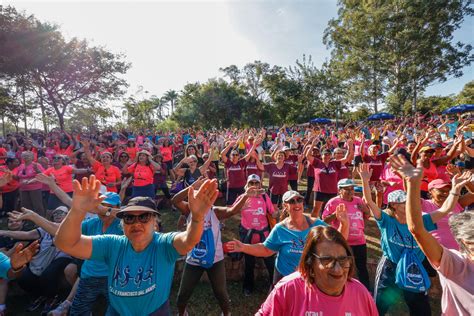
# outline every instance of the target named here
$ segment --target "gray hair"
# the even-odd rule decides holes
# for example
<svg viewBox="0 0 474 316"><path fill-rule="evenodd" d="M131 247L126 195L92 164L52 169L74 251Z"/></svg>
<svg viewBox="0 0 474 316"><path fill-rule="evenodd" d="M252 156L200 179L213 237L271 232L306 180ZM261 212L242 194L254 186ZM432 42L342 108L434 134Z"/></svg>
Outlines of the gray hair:
<svg viewBox="0 0 474 316"><path fill-rule="evenodd" d="M24 160L24 158L29 157L32 159L34 159L34 153L30 151L25 151L21 153L21 156Z"/></svg>
<svg viewBox="0 0 474 316"><path fill-rule="evenodd" d="M474 241L474 213L470 211L466 211L461 213L454 215L449 218L449 223L450 229L453 235L460 247L460 250L465 253L469 253L461 240L465 240Z"/></svg>

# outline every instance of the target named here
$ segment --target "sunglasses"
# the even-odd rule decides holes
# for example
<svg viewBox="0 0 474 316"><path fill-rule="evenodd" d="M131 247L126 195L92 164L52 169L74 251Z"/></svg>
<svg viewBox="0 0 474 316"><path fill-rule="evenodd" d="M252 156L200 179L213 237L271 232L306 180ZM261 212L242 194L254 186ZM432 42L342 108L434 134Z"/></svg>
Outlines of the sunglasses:
<svg viewBox="0 0 474 316"><path fill-rule="evenodd" d="M351 265L354 257L350 256L333 257L329 256L319 256L315 254L312 255L317 258L324 267L324 268L328 269L332 269L335 267L336 261L340 266L341 268L345 269L350 268Z"/></svg>
<svg viewBox="0 0 474 316"><path fill-rule="evenodd" d="M58 160L62 160L62 158L60 157L53 157L53 160L57 161Z"/></svg>
<svg viewBox="0 0 474 316"><path fill-rule="evenodd" d="M124 224L130 225L136 223L138 219L138 222L145 224L149 222L152 216L152 213L150 212L146 212L148 213L144 213L137 215L126 214L122 217Z"/></svg>
<svg viewBox="0 0 474 316"><path fill-rule="evenodd" d="M303 203L304 199L300 197L296 197L298 198L291 199L285 203L292 204L298 204Z"/></svg>
<svg viewBox="0 0 474 316"><path fill-rule="evenodd" d="M257 185L261 183L257 181L256 181L249 181L248 184L251 185Z"/></svg>

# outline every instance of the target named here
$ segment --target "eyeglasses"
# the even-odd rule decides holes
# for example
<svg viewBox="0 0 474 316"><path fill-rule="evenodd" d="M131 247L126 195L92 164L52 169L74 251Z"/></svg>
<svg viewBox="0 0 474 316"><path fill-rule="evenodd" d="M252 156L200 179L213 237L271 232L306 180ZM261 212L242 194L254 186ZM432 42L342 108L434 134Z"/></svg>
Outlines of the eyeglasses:
<svg viewBox="0 0 474 316"><path fill-rule="evenodd" d="M128 225L129 225L133 224L137 222L137 220L141 223L145 224L148 223L152 215L151 211L146 213L143 213L138 215L124 214L122 218L124 223Z"/></svg>
<svg viewBox="0 0 474 316"><path fill-rule="evenodd" d="M62 160L62 158L58 156L55 156L54 158L53 156L53 160L57 161L58 160Z"/></svg>
<svg viewBox="0 0 474 316"><path fill-rule="evenodd" d="M257 181L256 181L249 181L248 184L251 185L257 185L261 183Z"/></svg>
<svg viewBox="0 0 474 316"><path fill-rule="evenodd" d="M340 267L345 269L350 268L351 265L353 260L353 256L343 256L339 257L323 256L319 256L315 254L312 255L317 258L324 267L324 268L329 269L333 269L335 266L336 262L336 260Z"/></svg>
<svg viewBox="0 0 474 316"><path fill-rule="evenodd" d="M303 203L304 199L300 197L296 197L298 198L291 199L285 203L292 204L298 204Z"/></svg>

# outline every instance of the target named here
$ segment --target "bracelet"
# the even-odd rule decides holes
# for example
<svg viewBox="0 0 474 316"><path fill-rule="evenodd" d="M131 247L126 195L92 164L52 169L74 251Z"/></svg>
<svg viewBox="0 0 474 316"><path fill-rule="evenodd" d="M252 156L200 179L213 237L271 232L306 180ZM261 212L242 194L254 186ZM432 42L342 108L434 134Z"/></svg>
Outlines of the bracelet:
<svg viewBox="0 0 474 316"><path fill-rule="evenodd" d="M450 192L451 195L455 196L459 196L461 195L454 192Z"/></svg>
<svg viewBox="0 0 474 316"><path fill-rule="evenodd" d="M11 269L13 273L17 273L23 270L26 266L27 265L24 265L20 267L21 268L16 269L15 270L12 265Z"/></svg>

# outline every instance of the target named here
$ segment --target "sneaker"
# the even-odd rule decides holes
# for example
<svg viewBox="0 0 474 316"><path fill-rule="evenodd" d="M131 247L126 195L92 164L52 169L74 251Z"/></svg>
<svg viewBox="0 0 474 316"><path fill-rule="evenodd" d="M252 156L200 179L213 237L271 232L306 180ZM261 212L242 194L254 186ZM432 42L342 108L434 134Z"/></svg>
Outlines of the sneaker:
<svg viewBox="0 0 474 316"><path fill-rule="evenodd" d="M47 315L50 316L66 316L72 304L70 301L66 300L65 300L53 310L49 311Z"/></svg>
<svg viewBox="0 0 474 316"><path fill-rule="evenodd" d="M42 296L39 297L33 301L27 309L28 312L32 312L43 306L46 300L46 297Z"/></svg>

